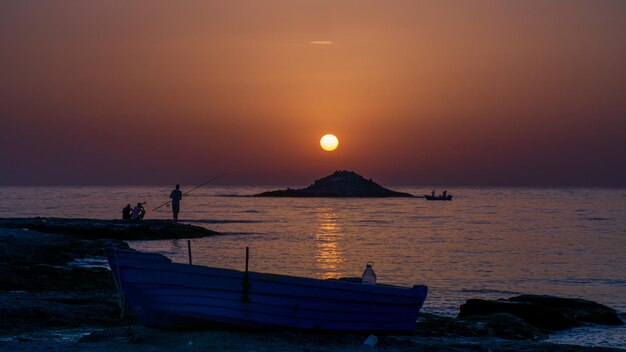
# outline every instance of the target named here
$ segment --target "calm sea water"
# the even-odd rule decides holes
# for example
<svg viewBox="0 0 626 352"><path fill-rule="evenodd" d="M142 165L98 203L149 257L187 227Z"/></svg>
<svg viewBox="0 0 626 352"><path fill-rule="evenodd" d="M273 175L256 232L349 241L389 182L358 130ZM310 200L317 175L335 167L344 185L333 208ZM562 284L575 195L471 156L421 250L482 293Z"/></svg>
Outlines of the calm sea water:
<svg viewBox="0 0 626 352"><path fill-rule="evenodd" d="M373 261L379 282L401 285L426 284L431 289L423 311L452 316L457 314L459 306L468 298L504 298L527 293L582 298L600 302L626 314L626 189L582 188L458 188L449 190L454 196L453 202L434 202L423 199L305 199L240 197L285 186L263 187L208 187L196 190L183 200L180 218L184 221L219 231L224 235L192 240L193 263L243 270L246 245L251 252L250 270L319 278L360 276L367 261ZM147 218L167 219L171 217L170 208L152 209L167 201L171 187L0 187L0 217L58 217L121 218L121 208L127 203L147 202ZM626 348L626 328L583 328L556 335L554 341ZM160 252L179 262L187 262L187 244L185 240L135 242L130 245L136 249ZM419 196L432 190L424 187L394 187Z"/></svg>

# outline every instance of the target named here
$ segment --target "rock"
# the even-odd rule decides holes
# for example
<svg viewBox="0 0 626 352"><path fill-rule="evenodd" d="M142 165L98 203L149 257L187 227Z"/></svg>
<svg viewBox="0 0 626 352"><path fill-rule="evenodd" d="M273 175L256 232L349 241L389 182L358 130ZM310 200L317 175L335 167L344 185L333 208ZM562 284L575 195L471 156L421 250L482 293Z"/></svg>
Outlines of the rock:
<svg viewBox="0 0 626 352"><path fill-rule="evenodd" d="M579 299L562 298L542 295L521 295L505 300L498 300L492 301L480 299L470 299L460 307L459 318L465 318L475 316L484 316L499 313L506 313L511 314L536 327L543 329L554 331L566 329L586 324L623 325L615 310L595 302Z"/></svg>
<svg viewBox="0 0 626 352"><path fill-rule="evenodd" d="M90 326L118 326L134 320L132 315L126 314L124 320L120 318L115 285L104 256L105 243L111 240L119 248L128 248L127 244L114 238L130 239L200 237L216 233L200 227L188 225L175 225L167 221L156 221L128 222L112 220L42 218L20 218L16 219L0 219L0 317L0 333L18 333L58 327L71 328ZM81 266L85 259L96 266Z"/></svg>
<svg viewBox="0 0 626 352"><path fill-rule="evenodd" d="M528 323L521 319L511 314L505 313L499 313L486 316L474 316L463 319L468 323L478 327L485 333L483 336L490 336L516 340L533 340L535 341L545 339L548 335L545 331Z"/></svg>
<svg viewBox="0 0 626 352"><path fill-rule="evenodd" d="M301 189L291 189L270 191L257 194L253 196L260 197L413 197L413 195L406 193L394 191L383 187L374 182L370 179L368 180L352 171L335 171L333 174L318 180L308 187Z"/></svg>
<svg viewBox="0 0 626 352"><path fill-rule="evenodd" d="M541 340L547 337L547 333L539 328L535 327L512 315L503 313L484 316L474 316L466 318L451 318L425 313L420 313L414 333L415 336L426 337L445 337L449 338L468 337L474 338L491 337L496 337L514 340Z"/></svg>
<svg viewBox="0 0 626 352"><path fill-rule="evenodd" d="M145 340L145 336L136 333L133 329L139 330L141 328L130 325L127 327L115 327L107 329L103 329L89 333L79 338L78 343L95 343L104 342L127 343L137 343Z"/></svg>
<svg viewBox="0 0 626 352"><path fill-rule="evenodd" d="M137 221L67 218L38 218L0 218L0 227L15 229L22 229L50 233L71 235L83 239L107 239L130 240L145 240L191 238L208 237L219 233L199 226L184 224L176 224L166 220L147 220Z"/></svg>
<svg viewBox="0 0 626 352"><path fill-rule="evenodd" d="M20 333L46 328L90 326L114 326L124 322L120 317L115 288L111 273L108 269L100 267L89 268L67 265L77 259L86 257L97 258L104 262L104 240L85 240L69 236L17 230L8 235L0 234L0 317L0 333ZM118 246L123 246L122 242L117 242Z"/></svg>
<svg viewBox="0 0 626 352"><path fill-rule="evenodd" d="M58 328L62 327L71 328L91 326L116 326L132 320L128 317L120 319L120 311L117 304L115 291L99 291L95 290L87 291L41 291L34 292L14 292L0 291L0 317L0 334L10 332L26 332L46 328Z"/></svg>

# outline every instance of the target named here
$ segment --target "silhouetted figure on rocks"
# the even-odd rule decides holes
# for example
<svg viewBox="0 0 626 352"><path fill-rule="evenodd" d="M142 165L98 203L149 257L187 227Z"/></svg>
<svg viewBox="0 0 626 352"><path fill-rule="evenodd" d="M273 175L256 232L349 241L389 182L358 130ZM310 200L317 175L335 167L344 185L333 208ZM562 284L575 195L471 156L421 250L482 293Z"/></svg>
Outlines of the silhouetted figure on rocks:
<svg viewBox="0 0 626 352"><path fill-rule="evenodd" d="M176 184L175 189L171 192L170 197L172 199L171 203L173 215L173 219L174 223L177 223L178 219L178 215L180 210L180 202L182 198L183 195L179 184Z"/></svg>
<svg viewBox="0 0 626 352"><path fill-rule="evenodd" d="M130 220L131 218L132 208L129 203L128 205L127 203L126 207L123 208L122 213L122 219L125 220Z"/></svg>
<svg viewBox="0 0 626 352"><path fill-rule="evenodd" d="M143 220L145 214L145 210L142 203L138 203L136 204L138 205L133 208L131 216L132 220Z"/></svg>

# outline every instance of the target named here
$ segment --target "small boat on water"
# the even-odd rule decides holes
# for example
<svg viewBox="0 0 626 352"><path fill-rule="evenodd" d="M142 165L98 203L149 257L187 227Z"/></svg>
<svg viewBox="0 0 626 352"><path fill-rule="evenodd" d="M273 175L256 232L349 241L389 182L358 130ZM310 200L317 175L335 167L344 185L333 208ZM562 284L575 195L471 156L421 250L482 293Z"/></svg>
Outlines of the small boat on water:
<svg viewBox="0 0 626 352"><path fill-rule="evenodd" d="M452 195L448 195L444 196L441 195L437 196L428 195L424 195L424 197L428 200L438 200L451 201L452 199Z"/></svg>
<svg viewBox="0 0 626 352"><path fill-rule="evenodd" d="M123 250L110 247L105 252L118 289L124 299L123 307L128 306L142 325L163 329L196 329L216 327L226 327L264 329L294 329L328 331L375 332L409 332L414 330L418 313L426 298L428 286L403 287L379 284L368 284L339 280L325 280L252 272L176 263L161 254Z"/></svg>

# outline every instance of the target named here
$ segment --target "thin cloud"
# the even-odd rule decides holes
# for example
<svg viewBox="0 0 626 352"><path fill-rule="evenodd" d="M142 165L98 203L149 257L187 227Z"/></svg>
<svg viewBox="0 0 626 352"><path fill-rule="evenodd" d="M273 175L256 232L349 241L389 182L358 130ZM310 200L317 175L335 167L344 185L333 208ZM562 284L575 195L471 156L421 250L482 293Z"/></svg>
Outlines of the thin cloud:
<svg viewBox="0 0 626 352"><path fill-rule="evenodd" d="M316 45L333 45L333 42L331 41L309 41L309 44Z"/></svg>

